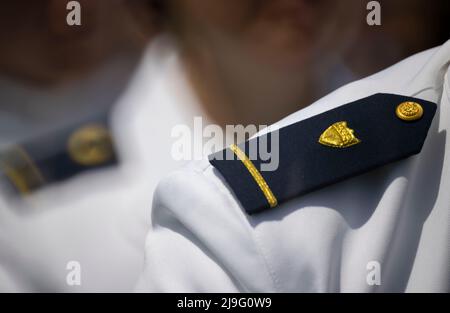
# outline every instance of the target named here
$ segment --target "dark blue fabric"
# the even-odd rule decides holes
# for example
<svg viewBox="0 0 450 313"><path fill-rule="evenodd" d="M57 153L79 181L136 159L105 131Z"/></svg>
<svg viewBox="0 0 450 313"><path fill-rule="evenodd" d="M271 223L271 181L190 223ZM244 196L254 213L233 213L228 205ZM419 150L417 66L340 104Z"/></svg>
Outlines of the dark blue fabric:
<svg viewBox="0 0 450 313"><path fill-rule="evenodd" d="M347 104L281 129L279 133L279 167L274 171L260 171L277 199L279 204L306 193L360 174L391 162L405 158L420 152L437 108L436 104L423 100L394 94L377 94ZM262 192L242 162L236 159L232 160L227 159L223 156L230 153L229 148L210 156L210 162L222 175L247 213L252 214L270 208ZM334 148L325 146L318 143L319 136L331 125L340 121L346 121L361 143L347 148ZM397 117L395 112L397 105L405 101L415 101L422 105L424 112L422 119L410 122L403 121ZM271 133L241 144L240 148L248 154L250 144L257 144L261 138L271 141ZM258 155L256 160L251 160L259 171L263 162Z"/></svg>
<svg viewBox="0 0 450 313"><path fill-rule="evenodd" d="M32 184L27 187L33 189L37 189L44 186L66 180L78 174L83 172L110 166L117 164L118 160L116 155L105 163L94 166L84 166L74 161L70 156L68 150L68 142L71 135L77 130L86 125L94 124L103 126L107 129L109 129L107 114L102 114L67 126L66 128L39 136L17 145L24 150L41 174L44 180L44 185L39 184L35 186ZM21 168L20 159L14 167ZM11 163L15 163L13 159Z"/></svg>

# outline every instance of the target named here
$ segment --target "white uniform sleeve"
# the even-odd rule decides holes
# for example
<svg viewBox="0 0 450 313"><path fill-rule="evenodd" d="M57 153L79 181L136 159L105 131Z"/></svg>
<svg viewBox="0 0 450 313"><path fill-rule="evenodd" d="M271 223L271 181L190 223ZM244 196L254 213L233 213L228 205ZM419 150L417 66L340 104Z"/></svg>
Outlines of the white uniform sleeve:
<svg viewBox="0 0 450 313"><path fill-rule="evenodd" d="M226 184L211 166L193 167L174 174L162 182L156 192L153 215L153 226L147 238L145 269L138 287L139 291L203 292L232 291L270 292L274 291L359 292L448 291L448 215L450 174L448 149L449 109L449 62L450 40L443 46L412 57L382 72L344 87L282 121L279 125L288 125L334 108L336 104L349 102L379 92L408 95L440 103L438 111L421 153L410 158L324 188L284 203L275 209L250 216L246 216Z"/></svg>
<svg viewBox="0 0 450 313"><path fill-rule="evenodd" d="M146 256L144 272L138 283L137 291L164 292L247 292L276 291L275 284L264 258L259 249L249 224L241 210L226 189L210 179L200 169L188 169L173 174L161 182L155 193L153 208L152 228L148 235L146 243Z"/></svg>

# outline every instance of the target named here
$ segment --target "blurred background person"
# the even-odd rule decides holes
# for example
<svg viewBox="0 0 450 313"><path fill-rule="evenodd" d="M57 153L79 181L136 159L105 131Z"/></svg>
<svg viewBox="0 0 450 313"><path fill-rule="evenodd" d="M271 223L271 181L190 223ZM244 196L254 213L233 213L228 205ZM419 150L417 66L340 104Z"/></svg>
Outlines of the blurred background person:
<svg viewBox="0 0 450 313"><path fill-rule="evenodd" d="M19 1L0 2L0 195L0 291L126 291L132 288L142 263L142 250L147 224L146 204L151 203L151 184L139 178L147 173L142 166L120 154L120 149L125 149L115 132L128 136L127 144L134 145L133 136L125 131L127 121L111 122L113 108L120 106L121 98L133 78L148 39L137 32L122 1L80 0L82 26L68 26L66 21L68 1L55 0Z"/></svg>
<svg viewBox="0 0 450 313"><path fill-rule="evenodd" d="M437 1L422 14L425 0L401 1L404 5L398 7L382 2L382 26L367 26L365 1L248 0L242 1L162 0L100 1L80 1L82 9L82 27L66 25L66 0L18 1L0 3L0 141L3 147L3 194L12 189L22 194L18 201L4 196L0 201L0 289L24 291L125 291L131 289L142 267L144 240L149 221L152 193L160 178L181 164L172 155L174 126L185 125L192 129L194 117L203 117L203 125L271 124L309 104L339 86L392 64L410 54L442 43L448 34L443 33L445 1ZM67 264L72 261L79 262L82 272L80 287L67 284ZM416 34L426 28L428 36L412 38L403 28Z"/></svg>

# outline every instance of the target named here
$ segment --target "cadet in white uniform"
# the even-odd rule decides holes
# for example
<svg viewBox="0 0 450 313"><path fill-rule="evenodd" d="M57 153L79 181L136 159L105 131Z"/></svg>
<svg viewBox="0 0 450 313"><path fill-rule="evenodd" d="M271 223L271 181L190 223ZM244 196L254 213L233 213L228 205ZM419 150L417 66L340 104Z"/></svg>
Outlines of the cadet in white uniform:
<svg viewBox="0 0 450 313"><path fill-rule="evenodd" d="M203 126L210 124L209 113L222 118L221 124L230 117L221 115L221 105L200 106L198 94L192 90L195 73L185 73L185 68L202 67L200 63L187 63L183 47L174 44L170 36L162 35L152 43L133 73L136 60L127 55L114 59L91 77L59 88L39 88L15 81L6 75L8 71L20 69L18 76L42 76L46 69L45 65L69 71L65 58L74 58L69 49L60 49L67 54L53 56L45 48L52 48L53 33L47 34L47 26L42 24L42 29L25 27L24 31L36 30L35 38L43 37L50 46L38 45L40 49L30 54L30 49L14 50L15 44L2 51L2 67L8 67L0 85L3 106L2 121L0 137L8 143L19 141L13 151L1 157L0 248L0 291L130 291L134 286L143 266L145 233L149 227L150 211L154 188L161 178L182 164L172 156L173 141L172 132L175 126L193 127L194 117L203 117ZM50 16L59 12L51 26L56 27L57 37L72 35L75 30L65 28L64 9L59 0L37 2L30 12L40 12L49 4L55 4ZM39 114L41 125L34 125L31 119L12 119L30 112ZM9 3L3 12L22 12L24 2ZM106 35L93 33L82 47L92 46ZM6 188L27 194L16 200L8 198ZM264 83L273 90L284 83L272 85L273 79ZM46 78L51 82L60 78L57 72ZM127 29L118 22L112 29L116 31ZM279 114L286 114L286 108L272 107ZM78 286L76 269L79 264L80 282ZM269 109L264 116L274 118ZM18 32L14 38L20 39L24 34ZM238 112L242 109L249 110L245 105L240 105ZM155 9L165 5L155 3ZM34 15L30 13L29 21L33 21ZM114 9L115 3L107 5ZM89 26L85 31L90 34Z"/></svg>
<svg viewBox="0 0 450 313"><path fill-rule="evenodd" d="M145 235L148 229L153 192L158 181L168 173L183 165L184 160L175 160L172 156L172 145L176 138L172 138L172 129L178 125L192 126L194 116L203 116L186 84L178 55L169 38L163 36L154 41L145 52L137 69L131 76L127 88L122 91L121 79L117 82L113 79L128 71L132 63L120 59L105 67L89 79L65 88L64 92L46 91L32 92L18 84L4 83L3 90L9 90L8 99L23 102L44 103L48 105L59 101L72 108L79 108L87 103L104 103L117 91L119 96L106 105L111 106L111 112L107 118L109 132L114 143L117 161L104 168L101 163L79 172L77 167L67 179L51 182L51 170L58 167L60 162L52 154L46 155L41 163L36 165L39 170L49 167L47 180L39 189L33 190L26 197L10 198L3 187L0 205L0 291L42 291L91 292L132 291L143 266ZM69 285L66 279L75 268L66 266L72 261L80 262L81 270L81 285ZM60 143L52 141L44 134L42 142L65 153L67 141ZM92 121L70 130L70 135L90 126ZM8 177L3 178L3 186L12 182ZM38 155L31 153L31 161ZM12 91L22 90L27 92L17 92L12 95ZM206 117L203 123L209 123Z"/></svg>
<svg viewBox="0 0 450 313"><path fill-rule="evenodd" d="M193 117L204 115L188 88L178 54L171 40L165 36L155 39L141 55L131 44L132 38L124 40L121 31L126 32L128 25L123 14L117 14L117 2L96 2L82 7L84 27L80 35L78 28L65 28L65 5L61 6L61 1L37 1L30 9L28 1L2 3L1 17L5 17L0 39L7 40L12 32L14 41L1 49L0 115L0 291L111 292L132 290L143 267L145 233L148 229L153 191L159 179L184 163L172 159L172 128L177 125L192 126ZM16 29L18 19L5 19L25 12L30 12L29 20L43 27L35 29L26 24ZM61 85L53 84L73 71L89 72ZM54 3L57 9L52 21L42 20L39 13L47 8L52 9ZM27 44L34 48L32 38L39 38L38 48L32 53L23 47ZM91 60L91 53L98 53L96 43L101 43L100 55ZM119 43L128 45L113 54ZM47 24L60 29L55 35ZM109 12L107 23L99 17Z"/></svg>
<svg viewBox="0 0 450 313"><path fill-rule="evenodd" d="M289 184L289 175L282 171L269 174L260 172L267 181L266 189L260 185L254 175L239 176L237 167L213 166L208 161L198 162L172 174L161 182L155 194L152 227L147 237L145 270L138 285L138 291L179 292L232 292L239 291L262 292L450 292L450 158L448 133L450 126L450 40L443 45L413 56L377 74L345 86L277 123L269 131L280 128L280 147L284 145L282 131L289 125L306 125L309 118L323 119L333 114L351 115L365 104L370 112L372 106L389 109L381 115L360 115L361 123L382 126L383 132L393 131L390 138L396 138L398 127L409 127L432 121L434 104L424 105L428 100L438 106L428 134L411 132L406 144L398 143L398 150L403 150L408 145L421 145L420 141L426 138L423 146L418 154L392 163L386 162L374 170L367 170L334 184L329 181L321 188L295 197L289 201L271 203L268 189L276 199L279 186L270 184L274 180L286 188L300 189L303 187ZM352 106L345 104L379 93L385 93L413 97L423 105L424 115L412 113L418 124L407 124L392 106L400 104L367 99ZM364 147L364 138L377 135L364 132L363 125L352 133L362 141L349 148L324 147L321 149L342 149L350 157ZM374 140L381 158L398 153L388 144L392 141L388 136ZM246 201L257 194L266 196L268 203L255 214L249 208L254 204ZM298 135L302 142L309 139L320 147L319 137L324 129L313 129ZM304 156L280 155L280 164ZM248 168L241 157L232 164L244 163L239 169L244 174ZM363 167L371 161L363 159L354 162L354 167ZM335 113L320 114L336 108ZM318 159L325 164L334 160ZM326 176L333 176L334 172L319 174ZM235 186L242 186L250 195Z"/></svg>
<svg viewBox="0 0 450 313"><path fill-rule="evenodd" d="M172 26L179 45L163 36L151 45L125 90L117 90L110 80L129 74L131 64L113 63L86 84L76 85L65 93L40 92L16 96L26 102L46 103L73 102L69 107L86 107L90 103L104 103L112 109L102 121L103 130L89 128L95 120L71 128L59 145L47 145L59 148L65 161L71 156L68 175L57 181L42 184L29 196L16 204L0 197L0 289L8 291L126 291L131 289L143 265L143 243L148 224L153 189L160 177L181 164L172 158L173 126L192 125L193 117L202 116L206 126L211 115L220 126L229 123L270 123L299 107L299 101L305 105L318 94L355 77L337 58L347 36L334 36L340 21L354 20L354 14L337 1L332 4L305 4L301 1L249 1L231 2L227 0L202 2L184 1L165 9L165 2L154 0L154 8L177 21ZM248 227L248 223L235 198L225 214L235 214L235 219L221 219L223 195L213 190L209 196L211 210L205 210L194 193L185 198L188 187L207 194L212 186L195 176L191 186L185 186L192 172L188 171L181 177L183 190L171 189L158 192L155 214L155 226L148 238L148 263L139 290L203 291L228 290L264 290L251 287L266 278L265 271L259 272L260 258L255 245L243 236L237 224ZM184 201L183 221L161 209L162 195L181 195L171 201ZM67 284L71 261L79 262L81 269L81 286ZM84 146L79 138L87 138L95 164L84 170L86 160L76 152ZM238 25L250 15L229 9L242 6L256 18L248 25ZM53 154L36 168L50 170L61 163L51 161ZM325 20L331 22L312 36L309 31ZM238 275L231 263L216 252L228 250L227 255L242 275ZM226 197L231 197L225 186L218 182ZM118 97L111 99L108 90L116 90ZM225 245L232 238L238 238L231 248ZM350 24L341 28L344 35L351 30ZM7 82L4 90L19 90ZM196 227L204 229L208 234L199 236ZM203 19L210 20L208 25L195 24ZM248 266L259 273L255 276L247 270ZM314 12L326 12L318 19ZM214 246L202 246L210 243L206 239L214 241ZM10 175L5 180L14 182L14 176ZM234 44L236 32L242 35ZM16 187L24 187L16 180ZM248 274L252 283L246 283ZM359 225L353 219L351 225ZM190 10L196 5L198 10Z"/></svg>

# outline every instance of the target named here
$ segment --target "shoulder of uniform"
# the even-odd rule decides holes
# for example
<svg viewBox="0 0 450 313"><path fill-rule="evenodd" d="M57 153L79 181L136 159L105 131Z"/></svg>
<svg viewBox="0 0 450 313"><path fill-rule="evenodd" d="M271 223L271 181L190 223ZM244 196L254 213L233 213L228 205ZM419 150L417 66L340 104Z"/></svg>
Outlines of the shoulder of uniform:
<svg viewBox="0 0 450 313"><path fill-rule="evenodd" d="M437 108L436 104L425 100L401 95L379 93L343 105L339 104L333 109L237 145L233 145L226 149L210 156L210 163L222 176L237 199L248 214L253 214L272 208L291 199L371 170L392 162L404 159L420 152Z"/></svg>
<svg viewBox="0 0 450 313"><path fill-rule="evenodd" d="M190 162L181 168L171 172L159 181L154 193L154 199L153 204L154 208L160 206L175 209L181 204L181 208L184 209L186 205L191 206L197 206L203 202L207 203L209 195L217 193L213 182L214 178L209 173L213 168L207 160L195 161ZM175 193L178 197L172 197Z"/></svg>
<svg viewBox="0 0 450 313"><path fill-rule="evenodd" d="M239 277L243 289L261 291L272 287L273 283L259 245L254 238L253 227L246 217L238 203L234 199L212 167L204 162L193 162L189 166L171 173L161 180L155 192L152 211L152 221L153 227L167 229L182 236L186 236L193 244L198 246L207 256L218 261L225 270ZM240 258L230 257L230 255L239 256ZM230 249L234 251L230 254Z"/></svg>
<svg viewBox="0 0 450 313"><path fill-rule="evenodd" d="M0 150L0 181L5 185L9 186L9 190L22 195L28 194L48 185L66 180L80 173L116 164L118 159L116 153L112 136L107 122L103 120L95 120L69 126L65 128L38 136L20 143L9 146Z"/></svg>

